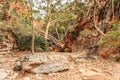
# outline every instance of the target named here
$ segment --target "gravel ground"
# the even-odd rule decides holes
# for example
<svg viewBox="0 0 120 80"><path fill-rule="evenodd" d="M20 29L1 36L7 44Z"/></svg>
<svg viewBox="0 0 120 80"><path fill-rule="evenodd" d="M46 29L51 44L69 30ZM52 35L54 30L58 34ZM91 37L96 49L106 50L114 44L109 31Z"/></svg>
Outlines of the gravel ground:
<svg viewBox="0 0 120 80"><path fill-rule="evenodd" d="M20 72L14 72L12 69L14 65L16 59L20 57L20 56L29 53L27 52L12 52L12 53L1 55L0 56L0 80L120 80L120 63L114 62L110 60L105 60L101 58L97 59L98 60L93 60L85 58L84 59L85 54L83 53L78 52L76 53L65 53L53 52L49 52L47 53L54 54L58 54L63 55L68 58L68 59L70 63L69 70L67 71L53 73L45 74L33 74L25 72L26 73Z"/></svg>

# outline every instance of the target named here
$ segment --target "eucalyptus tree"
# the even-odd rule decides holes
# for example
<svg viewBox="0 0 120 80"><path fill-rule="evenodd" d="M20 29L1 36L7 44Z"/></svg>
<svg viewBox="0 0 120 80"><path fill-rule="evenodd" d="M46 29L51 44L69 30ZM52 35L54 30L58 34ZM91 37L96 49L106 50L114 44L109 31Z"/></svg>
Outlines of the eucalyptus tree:
<svg viewBox="0 0 120 80"><path fill-rule="evenodd" d="M45 32L44 36L46 40L46 44L47 43L48 35L48 33L50 33L56 38L59 40L61 40L69 30L71 30L70 28L75 25L75 21L79 15L80 16L83 12L84 6L85 5L84 2L82 4L81 0L33 0L33 6L34 12L36 9L37 13L34 14L33 12L34 19L35 18L39 20L42 19L44 21L44 25L43 25L42 29L46 31Z"/></svg>
<svg viewBox="0 0 120 80"><path fill-rule="evenodd" d="M30 13L31 17L31 21L32 31L32 53L34 53L34 31L33 20L33 16L32 9L33 11L32 6L32 0L29 0L30 8L31 13L30 11L31 15Z"/></svg>
<svg viewBox="0 0 120 80"><path fill-rule="evenodd" d="M77 16L81 15L81 14L83 11L84 6L83 8L84 3L81 3L80 0L68 0L70 1L64 0L66 1L60 0L39 0L41 1L36 1L36 4L35 8L36 10L40 10L40 11L39 15L37 12L37 15L35 13L35 16L39 16L40 14L43 19L44 19L46 30L45 38L47 38L48 30L57 36L58 39L60 39L61 35L60 36L59 32L64 32L65 34L66 30L66 29L70 28L70 25L71 27L74 23L77 17Z"/></svg>
<svg viewBox="0 0 120 80"><path fill-rule="evenodd" d="M56 24L60 21L60 18L64 18L60 15L57 14L61 12L59 11L64 8L66 5L66 4L71 2L71 0L69 1L55 0L42 0L38 1L40 0L35 0L34 5L34 9L35 9L41 12L38 13L33 15L36 15L33 17L38 18L40 17L38 17L40 14L41 17L40 18L44 20L45 24L45 38L47 42L48 34L48 33L50 26L54 26ZM59 37L59 34L57 30L57 28L55 28L56 29L56 33L58 34Z"/></svg>

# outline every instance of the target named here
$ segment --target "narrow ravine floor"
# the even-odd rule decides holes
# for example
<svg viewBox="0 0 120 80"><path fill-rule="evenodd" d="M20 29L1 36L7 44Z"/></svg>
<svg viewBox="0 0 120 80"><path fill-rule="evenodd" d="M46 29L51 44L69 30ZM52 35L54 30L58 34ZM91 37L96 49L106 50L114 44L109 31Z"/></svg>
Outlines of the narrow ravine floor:
<svg viewBox="0 0 120 80"><path fill-rule="evenodd" d="M27 53L25 52L11 52L13 53L5 54L0 55L0 80L120 80L120 63L112 61L107 59L108 60L105 60L101 58L97 60L93 60L84 58L84 54L79 52L75 53L67 53L51 52L47 52L53 54L58 54L63 55L68 58L68 59L70 63L70 69L67 71L54 73L44 74L38 74L24 73L24 74L21 72L14 72L12 69L14 65L16 59L25 54L28 54L28 51ZM41 52L40 54L42 54Z"/></svg>

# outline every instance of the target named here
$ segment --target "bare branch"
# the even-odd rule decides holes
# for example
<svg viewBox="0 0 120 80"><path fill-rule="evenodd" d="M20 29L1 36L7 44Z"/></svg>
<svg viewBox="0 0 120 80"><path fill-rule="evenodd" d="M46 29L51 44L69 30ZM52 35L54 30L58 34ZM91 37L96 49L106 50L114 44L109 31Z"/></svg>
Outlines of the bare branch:
<svg viewBox="0 0 120 80"><path fill-rule="evenodd" d="M96 19L94 18L96 18L95 13L95 7L96 9L95 4L95 0L94 1L94 14L93 12L94 20L94 26L98 31L99 32L104 36L106 35L97 27Z"/></svg>

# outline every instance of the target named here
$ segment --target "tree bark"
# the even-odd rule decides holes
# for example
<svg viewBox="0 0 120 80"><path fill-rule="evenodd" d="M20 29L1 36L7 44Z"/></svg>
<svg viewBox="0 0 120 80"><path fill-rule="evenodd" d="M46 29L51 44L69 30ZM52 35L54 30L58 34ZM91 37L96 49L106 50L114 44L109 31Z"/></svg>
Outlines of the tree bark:
<svg viewBox="0 0 120 80"><path fill-rule="evenodd" d="M33 22L32 9L32 0L29 0L30 7L31 13L31 21L32 33L32 52L34 55L34 29Z"/></svg>
<svg viewBox="0 0 120 80"><path fill-rule="evenodd" d="M112 19L114 22L114 14L115 16L114 11L114 0L112 0Z"/></svg>

